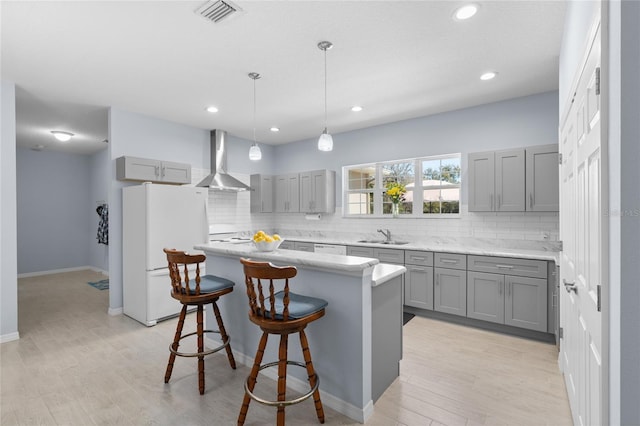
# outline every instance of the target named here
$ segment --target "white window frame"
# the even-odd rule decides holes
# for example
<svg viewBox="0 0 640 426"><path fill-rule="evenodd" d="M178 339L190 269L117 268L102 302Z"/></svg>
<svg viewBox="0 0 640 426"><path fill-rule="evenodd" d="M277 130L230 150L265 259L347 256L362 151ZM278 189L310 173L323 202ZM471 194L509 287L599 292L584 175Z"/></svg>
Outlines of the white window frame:
<svg viewBox="0 0 640 426"><path fill-rule="evenodd" d="M441 155L420 157L350 165L342 167L343 185L343 217L348 218L392 218L391 214L383 214L383 195L386 189L382 186L383 180L382 170L384 165L406 162L414 162L415 184L413 190L413 211L409 214L401 214L399 218L460 218L460 213L462 201L460 195L458 213L423 213L423 191L426 189L440 189L443 187L435 186L422 186L423 178L422 165L423 161L450 159L458 159L461 164L462 153L454 153ZM364 168L365 167L375 167L375 185L373 189L369 190L349 190L349 169ZM350 194L357 193L368 193L373 192L374 202L373 214L348 214L348 198ZM460 178L460 183L449 188L461 188L462 184L462 172Z"/></svg>

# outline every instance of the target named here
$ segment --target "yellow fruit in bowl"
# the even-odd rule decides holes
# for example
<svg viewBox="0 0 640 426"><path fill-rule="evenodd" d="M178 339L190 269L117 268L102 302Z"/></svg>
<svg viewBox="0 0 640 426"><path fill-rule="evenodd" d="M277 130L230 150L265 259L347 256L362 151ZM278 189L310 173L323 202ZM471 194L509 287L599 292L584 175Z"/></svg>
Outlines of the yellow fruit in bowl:
<svg viewBox="0 0 640 426"><path fill-rule="evenodd" d="M281 240L281 237L277 234L275 234L271 237L275 240Z"/></svg>
<svg viewBox="0 0 640 426"><path fill-rule="evenodd" d="M268 235L267 235L264 240L267 242L272 242L274 241L273 237L272 237Z"/></svg>

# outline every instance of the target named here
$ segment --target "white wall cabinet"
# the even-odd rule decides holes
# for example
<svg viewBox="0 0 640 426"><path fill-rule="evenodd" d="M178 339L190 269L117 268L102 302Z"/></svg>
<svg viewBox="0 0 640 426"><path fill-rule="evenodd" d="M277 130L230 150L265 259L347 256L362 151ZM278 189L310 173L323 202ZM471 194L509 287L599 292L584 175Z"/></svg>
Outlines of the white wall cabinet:
<svg viewBox="0 0 640 426"><path fill-rule="evenodd" d="M559 211L559 176L558 145L546 145L545 146L526 148L526 211Z"/></svg>
<svg viewBox="0 0 640 426"><path fill-rule="evenodd" d="M525 207L524 201L525 197L525 178L524 174L525 162L525 149L512 150L478 153L471 153L468 157L469 203L469 211L524 211Z"/></svg>
<svg viewBox="0 0 640 426"><path fill-rule="evenodd" d="M300 211L304 213L335 213L335 171L325 170L318 170L316 171L304 172L299 174L300 194Z"/></svg>
<svg viewBox="0 0 640 426"><path fill-rule="evenodd" d="M191 183L191 164L173 162L127 156L123 156L116 159L116 176L118 180L146 181L157 183L182 184L187 184Z"/></svg>
<svg viewBox="0 0 640 426"><path fill-rule="evenodd" d="M250 197L250 213L273 213L274 193L274 176L258 174L251 174L250 179L251 194Z"/></svg>
<svg viewBox="0 0 640 426"><path fill-rule="evenodd" d="M293 174L279 175L275 177L275 211L278 213L291 213L300 211L300 195L299 174Z"/></svg>

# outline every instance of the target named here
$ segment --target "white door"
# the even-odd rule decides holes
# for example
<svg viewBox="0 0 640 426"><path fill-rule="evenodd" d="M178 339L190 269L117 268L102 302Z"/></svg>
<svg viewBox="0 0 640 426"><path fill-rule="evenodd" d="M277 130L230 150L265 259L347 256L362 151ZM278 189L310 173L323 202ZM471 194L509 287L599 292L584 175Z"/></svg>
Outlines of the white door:
<svg viewBox="0 0 640 426"><path fill-rule="evenodd" d="M602 425L602 321L599 302L601 285L603 285L602 252L603 234L601 218L603 165L601 159L599 74L600 68L600 29L598 29L589 48L587 59L576 86L574 97L560 129L560 150L562 157L560 176L560 234L563 245L560 270L561 284L561 323L564 335L560 345L560 365L564 374L575 425Z"/></svg>

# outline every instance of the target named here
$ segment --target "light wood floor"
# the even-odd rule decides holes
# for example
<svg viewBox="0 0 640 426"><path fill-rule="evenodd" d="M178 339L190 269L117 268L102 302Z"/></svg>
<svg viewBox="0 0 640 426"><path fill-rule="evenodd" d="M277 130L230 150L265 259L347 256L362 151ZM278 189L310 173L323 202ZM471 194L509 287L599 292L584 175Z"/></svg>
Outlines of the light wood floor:
<svg viewBox="0 0 640 426"><path fill-rule="evenodd" d="M85 283L104 278L91 270L30 278L20 279L18 285L20 340L1 344L1 420L1 425L33 425L38 424L83 425L235 425L243 394L243 381L249 372L246 366L231 371L224 355L216 354L206 358L206 394L198 395L196 359L177 359L170 385L162 383L170 344L175 328L175 318L148 328L125 316L108 317L108 291L98 291ZM417 317L404 326L404 358L401 364L401 376L375 404L375 413L366 425L433 425L571 425L571 419L562 379L557 367L556 346ZM287 423L293 425L317 425L312 400L287 409ZM275 410L253 402L250 407L246 425L269 425L275 422ZM325 406L326 425L354 425L351 420ZM188 318L187 325L192 328L196 318ZM276 383L264 378L261 383Z"/></svg>

